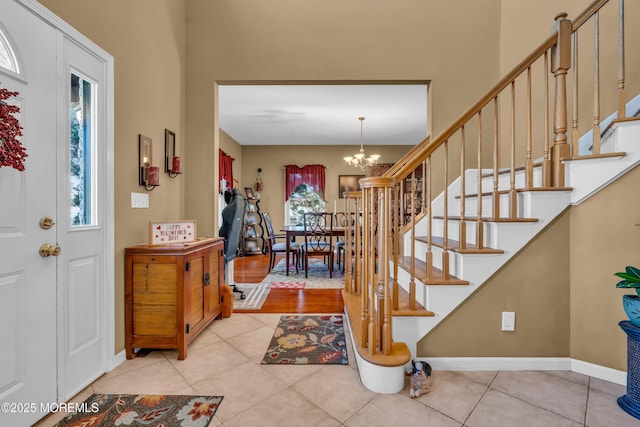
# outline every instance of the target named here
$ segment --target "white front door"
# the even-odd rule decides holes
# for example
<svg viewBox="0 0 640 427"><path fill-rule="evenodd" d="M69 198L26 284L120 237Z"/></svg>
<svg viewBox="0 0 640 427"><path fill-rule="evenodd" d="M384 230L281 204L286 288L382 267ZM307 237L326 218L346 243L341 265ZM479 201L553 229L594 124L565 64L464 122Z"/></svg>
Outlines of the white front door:
<svg viewBox="0 0 640 427"><path fill-rule="evenodd" d="M3 1L0 14L0 30L4 33L6 42L13 48L19 69L17 73L0 66L0 87L19 92L18 96L5 102L20 106L19 119L23 128L22 144L26 147L28 156L25 161L25 170L21 172L9 167L0 167L0 338L0 401L3 405L0 414L0 425L23 426L42 417L40 402L57 402L56 365L56 276L57 268L56 257L41 257L38 250L42 244L57 244L57 224L46 230L39 225L41 218L49 217L56 221L56 78L56 34L55 30L13 2Z"/></svg>
<svg viewBox="0 0 640 427"><path fill-rule="evenodd" d="M27 426L48 414L46 409L56 402L65 402L107 370L108 358L113 352L107 321L112 304L107 297L108 278L112 278L113 261L112 238L108 237L113 220L111 159L112 153L112 116L106 106L111 105L110 90L112 65L51 25L55 17L47 16L47 23L28 9L34 6L40 14L48 11L30 0L2 1L0 6L0 57L0 87L20 93L6 102L20 107L19 119L23 129L22 142L28 153L24 172L0 166L0 341L0 426ZM5 57L8 50L14 52L15 68ZM46 225L44 218L50 218L51 226ZM50 249L39 251L47 243Z"/></svg>

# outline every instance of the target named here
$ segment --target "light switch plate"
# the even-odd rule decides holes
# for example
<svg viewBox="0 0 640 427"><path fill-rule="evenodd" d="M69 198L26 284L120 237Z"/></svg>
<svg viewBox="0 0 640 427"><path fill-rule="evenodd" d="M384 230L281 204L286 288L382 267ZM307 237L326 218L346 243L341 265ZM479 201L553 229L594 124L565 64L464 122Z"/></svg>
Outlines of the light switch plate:
<svg viewBox="0 0 640 427"><path fill-rule="evenodd" d="M149 196L148 194L140 193L136 193L132 192L131 195L131 208L149 208Z"/></svg>
<svg viewBox="0 0 640 427"><path fill-rule="evenodd" d="M502 312L502 331L515 331L515 312Z"/></svg>

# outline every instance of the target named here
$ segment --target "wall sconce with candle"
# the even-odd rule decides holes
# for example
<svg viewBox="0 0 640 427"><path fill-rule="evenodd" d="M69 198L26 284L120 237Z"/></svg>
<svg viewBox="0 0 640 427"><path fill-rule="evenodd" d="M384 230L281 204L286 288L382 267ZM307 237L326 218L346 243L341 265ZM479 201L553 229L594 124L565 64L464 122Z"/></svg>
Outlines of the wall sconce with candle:
<svg viewBox="0 0 640 427"><path fill-rule="evenodd" d="M141 134L139 134L139 185L144 186L146 191L152 191L157 186L159 186L159 167L152 165L152 139Z"/></svg>
<svg viewBox="0 0 640 427"><path fill-rule="evenodd" d="M181 166L181 158L176 155L175 143L175 133L165 128L165 152L166 156L165 161L165 172L172 178L176 177L177 175L182 173Z"/></svg>

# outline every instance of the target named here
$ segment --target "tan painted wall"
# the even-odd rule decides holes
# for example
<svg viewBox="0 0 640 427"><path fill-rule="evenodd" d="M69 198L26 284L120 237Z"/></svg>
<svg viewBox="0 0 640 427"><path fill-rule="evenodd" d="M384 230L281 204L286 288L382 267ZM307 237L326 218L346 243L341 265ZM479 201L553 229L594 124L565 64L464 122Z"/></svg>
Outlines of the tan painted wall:
<svg viewBox="0 0 640 427"><path fill-rule="evenodd" d="M564 12L568 14L568 19L574 18L591 4L593 0L575 0L567 1L545 0L538 0L534 2L527 0L508 0L501 3L500 66L501 75L505 74L521 61L530 52L541 44L550 34L550 30L558 13Z"/></svg>
<svg viewBox="0 0 640 427"><path fill-rule="evenodd" d="M189 175L190 166L186 155L185 106L185 3L179 0L111 0L107 2L100 0L44 0L40 2L112 55L115 60L115 202L115 352L124 349L124 248L148 240L148 220L184 219L184 198L185 177ZM130 192L146 192L138 183L138 134L141 133L153 139L153 163L164 170L164 131L166 127L176 133L176 152L183 157L185 173L174 179L161 172L160 186L149 193L150 209L130 209Z"/></svg>
<svg viewBox="0 0 640 427"><path fill-rule="evenodd" d="M640 202L636 196L640 179L640 167L635 169L608 187L571 210L571 263L570 267L571 281L571 357L600 365L622 370L626 370L626 336L617 325L619 321L627 318L622 308L622 294L634 294L633 290L616 289L615 285L619 279L612 274L623 270L628 265L639 266L640 230Z"/></svg>
<svg viewBox="0 0 640 427"><path fill-rule="evenodd" d="M328 203L328 209L332 211L336 202L337 211L344 211L344 199L338 198L338 175L357 175L364 174L361 170L347 165L341 158L359 150L359 146L324 146L320 147L264 146L242 146L243 172L240 184L241 189L246 186L253 187L257 174L257 168L262 168L262 176L264 184L264 190L261 195L260 208L262 212L270 212L275 231L279 230L283 224L284 212L284 172L283 167L288 164L303 166L307 164L322 164L326 166L325 176L326 180L325 197ZM395 162L411 148L407 146L376 146L367 148L372 150L381 155L381 162Z"/></svg>
<svg viewBox="0 0 640 427"><path fill-rule="evenodd" d="M417 352L419 356L444 357L570 357L569 271L570 215L566 211L541 234L534 239L501 270L459 307L453 315L445 319L428 335L418 343ZM501 331L501 314L504 310L516 312L516 326L514 332Z"/></svg>
<svg viewBox="0 0 640 427"><path fill-rule="evenodd" d="M188 39L187 56L187 124L190 140L199 145L189 150L189 162L198 172L187 177L187 214L198 218L204 231L216 230L213 212L214 196L196 191L200 185L215 185L215 172L208 164L217 147L215 98L215 82L244 81L252 82L265 81L343 81L431 80L433 104L439 106L431 112L433 131L438 132L494 82L498 75L499 25L487 25L499 16L500 1L466 2L463 8L456 2L444 1L399 0L395 2L358 0L347 2L334 0L311 3L288 0L261 1L205 0L190 0L187 4ZM255 167L247 165L249 157L243 155L244 173L255 173Z"/></svg>

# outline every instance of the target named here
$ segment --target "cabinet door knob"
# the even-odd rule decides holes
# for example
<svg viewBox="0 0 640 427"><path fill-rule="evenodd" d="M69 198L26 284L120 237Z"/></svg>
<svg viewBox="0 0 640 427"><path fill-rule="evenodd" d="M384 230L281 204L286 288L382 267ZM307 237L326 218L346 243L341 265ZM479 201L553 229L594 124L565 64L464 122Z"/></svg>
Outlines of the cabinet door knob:
<svg viewBox="0 0 640 427"><path fill-rule="evenodd" d="M205 273L204 276L204 285L207 286L210 284L210 275L209 273Z"/></svg>

